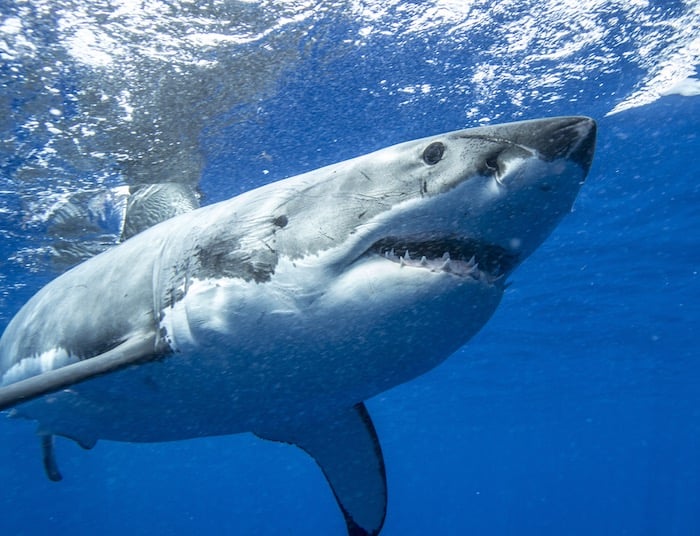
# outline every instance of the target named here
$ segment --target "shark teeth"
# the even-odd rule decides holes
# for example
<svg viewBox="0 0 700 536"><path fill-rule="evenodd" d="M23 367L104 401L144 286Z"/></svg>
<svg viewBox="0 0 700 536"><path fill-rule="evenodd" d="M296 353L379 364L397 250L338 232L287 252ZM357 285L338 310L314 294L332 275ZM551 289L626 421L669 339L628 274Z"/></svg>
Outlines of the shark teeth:
<svg viewBox="0 0 700 536"><path fill-rule="evenodd" d="M420 257L420 260L411 258L409 251L407 249L402 256L398 256L395 251L392 249L384 252L382 256L386 259L396 263L402 268L407 267L428 269L431 272L436 273L445 272L456 276L469 277L475 280L488 282L489 284L500 281L504 278L503 274L491 274L480 269L474 255L468 261L452 259L449 252L445 252L440 258L429 258L424 255Z"/></svg>

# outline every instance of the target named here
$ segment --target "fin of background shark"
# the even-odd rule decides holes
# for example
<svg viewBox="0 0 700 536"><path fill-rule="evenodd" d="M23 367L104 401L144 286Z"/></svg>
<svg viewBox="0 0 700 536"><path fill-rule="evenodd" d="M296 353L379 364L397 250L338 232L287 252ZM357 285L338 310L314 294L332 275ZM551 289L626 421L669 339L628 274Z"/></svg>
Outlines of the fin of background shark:
<svg viewBox="0 0 700 536"><path fill-rule="evenodd" d="M130 194L127 202L121 238L122 241L154 225L177 215L199 208L199 194L190 184L173 183L157 183L130 187Z"/></svg>
<svg viewBox="0 0 700 536"><path fill-rule="evenodd" d="M50 264L55 271L62 272L106 250L156 224L183 213L199 208L201 196L195 185L188 183L166 182L114 187L106 190L92 190L79 192L56 201L51 213L47 234L51 237Z"/></svg>

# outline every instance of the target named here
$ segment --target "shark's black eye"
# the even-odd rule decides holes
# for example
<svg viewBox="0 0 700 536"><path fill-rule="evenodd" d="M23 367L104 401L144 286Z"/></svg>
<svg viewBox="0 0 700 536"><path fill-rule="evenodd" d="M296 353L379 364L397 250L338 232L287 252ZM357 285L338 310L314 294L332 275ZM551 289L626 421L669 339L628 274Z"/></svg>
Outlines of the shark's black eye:
<svg viewBox="0 0 700 536"><path fill-rule="evenodd" d="M429 165L433 165L438 163L441 160L445 150L444 144L440 142L434 142L427 146L423 153L422 157L425 163Z"/></svg>

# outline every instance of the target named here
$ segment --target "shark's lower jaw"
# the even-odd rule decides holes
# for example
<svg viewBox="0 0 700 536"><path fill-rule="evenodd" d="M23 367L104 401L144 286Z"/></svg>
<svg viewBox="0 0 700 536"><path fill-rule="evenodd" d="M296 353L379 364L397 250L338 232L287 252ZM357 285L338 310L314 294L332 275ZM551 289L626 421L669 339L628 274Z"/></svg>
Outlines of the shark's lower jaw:
<svg viewBox="0 0 700 536"><path fill-rule="evenodd" d="M518 255L509 252L500 246L489 244L472 239L453 238L433 239L423 237L417 238L396 238L388 237L375 242L369 250L367 254L378 255L387 260L398 264L402 267L424 269L434 273L448 273L457 277L465 277L488 284L503 284L507 275L516 267L519 261Z"/></svg>

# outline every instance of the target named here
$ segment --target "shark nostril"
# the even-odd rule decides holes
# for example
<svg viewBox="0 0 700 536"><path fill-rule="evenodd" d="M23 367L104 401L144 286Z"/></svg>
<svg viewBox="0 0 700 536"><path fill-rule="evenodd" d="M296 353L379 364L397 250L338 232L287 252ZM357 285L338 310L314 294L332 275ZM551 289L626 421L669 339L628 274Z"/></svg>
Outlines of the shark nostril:
<svg viewBox="0 0 700 536"><path fill-rule="evenodd" d="M495 173L498 173L499 169L498 160L497 161L497 156L493 156L488 158L485 160L485 165L487 169Z"/></svg>
<svg viewBox="0 0 700 536"><path fill-rule="evenodd" d="M504 173L503 161L501 159L503 149L499 147L499 150L491 153L484 158L482 166L482 171L484 174L493 176L496 181L501 185L504 185L500 180Z"/></svg>

